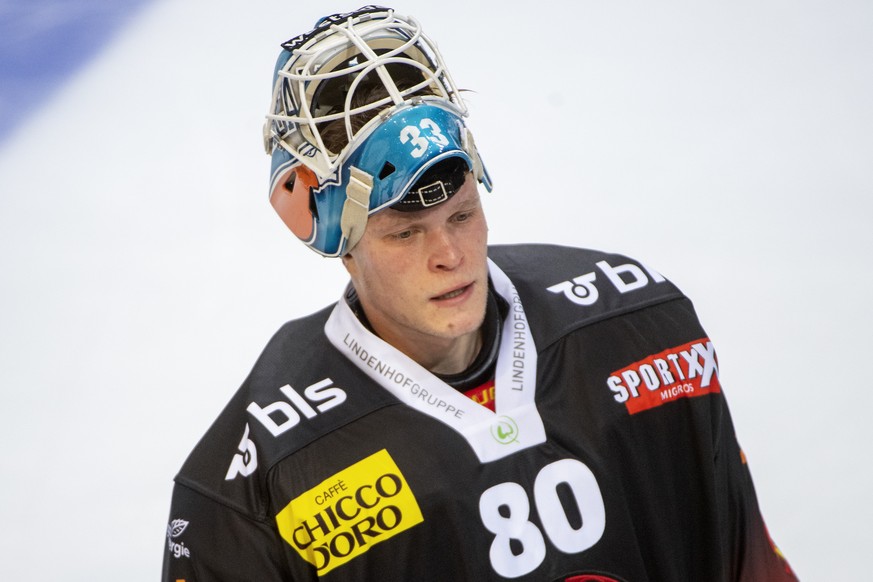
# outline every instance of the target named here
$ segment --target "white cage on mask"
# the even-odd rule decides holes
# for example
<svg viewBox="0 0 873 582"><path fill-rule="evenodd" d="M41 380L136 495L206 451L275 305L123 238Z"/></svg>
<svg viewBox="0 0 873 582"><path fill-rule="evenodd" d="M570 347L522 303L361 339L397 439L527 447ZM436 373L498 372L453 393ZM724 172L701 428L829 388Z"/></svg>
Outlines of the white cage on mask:
<svg viewBox="0 0 873 582"><path fill-rule="evenodd" d="M378 122L372 119L412 100L435 101L456 111L459 116L466 116L466 108L435 44L423 32L415 18L396 15L392 9L375 6L368 6L354 12L329 16L319 21L314 29L284 43L276 67L271 109L264 130L265 148L270 155L282 150L313 171L321 182L335 173L355 146L357 136L365 134L364 127ZM341 119L345 130L340 151L331 151L323 135L326 126ZM354 127L353 118L362 114L364 119L371 118L363 127ZM382 96L367 100L368 91ZM367 90L375 85L376 91Z"/></svg>

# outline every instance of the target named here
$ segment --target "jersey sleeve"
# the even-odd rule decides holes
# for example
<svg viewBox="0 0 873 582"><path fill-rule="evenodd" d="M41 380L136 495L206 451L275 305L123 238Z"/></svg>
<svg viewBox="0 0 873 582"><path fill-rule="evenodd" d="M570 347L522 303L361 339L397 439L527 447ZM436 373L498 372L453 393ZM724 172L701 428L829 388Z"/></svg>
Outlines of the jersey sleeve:
<svg viewBox="0 0 873 582"><path fill-rule="evenodd" d="M201 582L292 581L291 577L284 566L285 558L282 553L281 539L273 525L250 518L183 485L177 483L174 487L170 519L167 529L162 574L162 582Z"/></svg>
<svg viewBox="0 0 873 582"><path fill-rule="evenodd" d="M731 571L728 579L740 582L797 582L797 578L787 561L770 537L760 511L754 486L746 458L737 440L727 406L722 400L723 406L721 423L716 451L715 467L717 482L721 488L720 497L723 505L719 508L723 534Z"/></svg>

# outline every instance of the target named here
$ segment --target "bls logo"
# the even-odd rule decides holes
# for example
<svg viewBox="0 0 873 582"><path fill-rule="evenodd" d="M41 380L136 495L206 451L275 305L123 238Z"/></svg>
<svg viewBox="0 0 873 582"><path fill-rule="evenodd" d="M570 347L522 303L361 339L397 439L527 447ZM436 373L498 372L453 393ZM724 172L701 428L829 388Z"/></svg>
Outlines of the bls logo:
<svg viewBox="0 0 873 582"><path fill-rule="evenodd" d="M252 474L257 468L257 450L255 444L249 437L249 424L247 423L241 440L238 446L239 453L234 456L226 474L225 480L234 480L238 474L246 477Z"/></svg>
<svg viewBox="0 0 873 582"><path fill-rule="evenodd" d="M635 264L628 263L614 267L605 261L600 261L595 264L614 287L622 294L645 287L650 282L644 270ZM564 281L547 288L548 291L558 294L563 293L565 297L577 305L590 306L597 302L599 298L598 288L594 284L597 278L597 273L593 271L574 278L568 281ZM655 283L661 283L667 280L655 271L645 268L645 270Z"/></svg>
<svg viewBox="0 0 873 582"><path fill-rule="evenodd" d="M254 417L276 438L300 423L302 413L307 419L312 419L317 415L341 404L346 401L346 392L335 385L329 377L307 387L303 392L302 396L288 384L280 388L281 393L286 396L290 403L282 400L263 407L252 401L246 409ZM274 414L284 418L280 421L275 420Z"/></svg>

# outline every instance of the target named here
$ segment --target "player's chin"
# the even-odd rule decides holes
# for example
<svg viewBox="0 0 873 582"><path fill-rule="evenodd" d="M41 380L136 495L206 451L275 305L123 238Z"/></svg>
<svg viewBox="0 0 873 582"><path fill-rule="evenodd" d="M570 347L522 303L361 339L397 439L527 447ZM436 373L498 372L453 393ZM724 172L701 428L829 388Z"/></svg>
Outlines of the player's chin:
<svg viewBox="0 0 873 582"><path fill-rule="evenodd" d="M458 338L477 331L483 325L485 314L485 302L483 301L481 305L468 305L463 309L459 309L454 313L443 313L442 315L439 327L444 337L451 338Z"/></svg>

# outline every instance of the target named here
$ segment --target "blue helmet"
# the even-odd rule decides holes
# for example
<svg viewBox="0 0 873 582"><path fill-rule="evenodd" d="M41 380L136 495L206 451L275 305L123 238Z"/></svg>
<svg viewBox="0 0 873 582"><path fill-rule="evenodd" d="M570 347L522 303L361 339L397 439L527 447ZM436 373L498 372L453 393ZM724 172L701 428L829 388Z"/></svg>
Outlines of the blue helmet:
<svg viewBox="0 0 873 582"><path fill-rule="evenodd" d="M284 43L274 74L273 104L265 125L265 149L272 156L270 202L293 233L314 250L326 256L341 256L350 250L363 234L369 214L399 203L415 184L419 208L437 204L452 194L439 179L432 184L416 184L427 171L446 160L457 157L489 191L492 185L463 119L467 111L436 47L423 35L417 21L396 15L389 9L369 5L356 12L325 17L311 31Z"/></svg>

